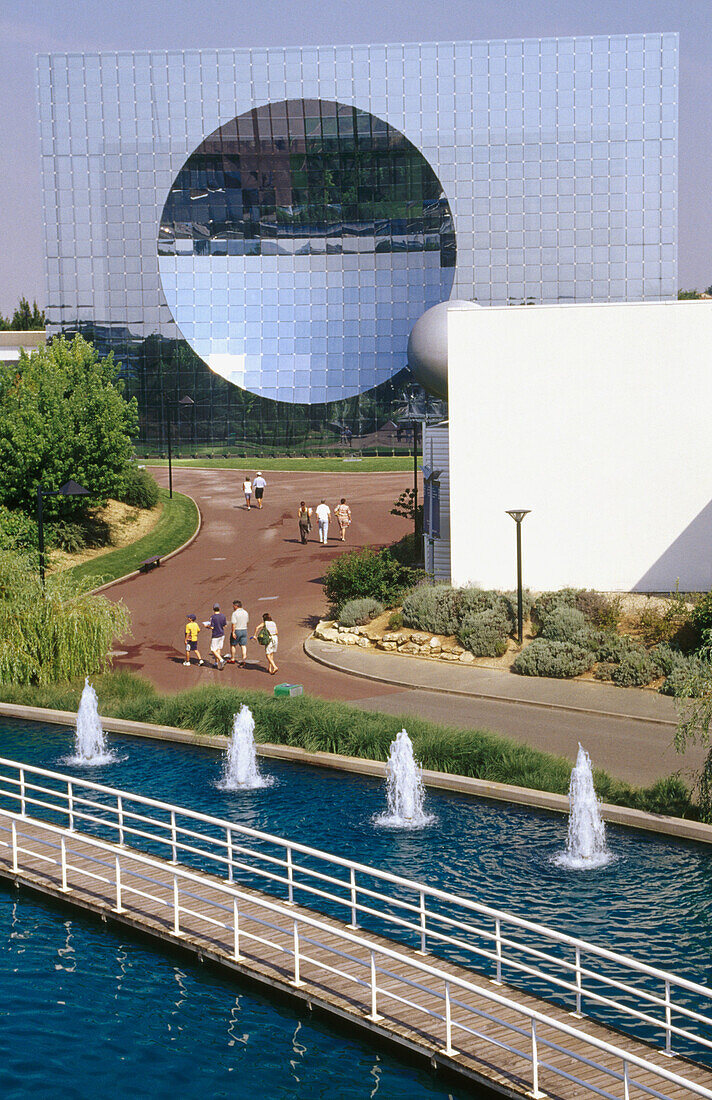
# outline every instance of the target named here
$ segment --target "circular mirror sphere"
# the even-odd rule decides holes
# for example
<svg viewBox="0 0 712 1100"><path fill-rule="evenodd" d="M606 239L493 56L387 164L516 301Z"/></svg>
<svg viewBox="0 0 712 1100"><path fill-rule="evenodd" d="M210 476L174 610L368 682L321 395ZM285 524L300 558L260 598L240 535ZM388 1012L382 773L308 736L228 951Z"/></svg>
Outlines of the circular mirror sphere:
<svg viewBox="0 0 712 1100"><path fill-rule="evenodd" d="M405 368L408 336L416 320L430 307L450 297L457 254L452 216L442 185L424 157L405 136L381 119L358 108L328 101L298 99L257 106L217 129L192 153L176 177L162 212L158 244L159 270L165 299L184 338L210 369L236 385L264 398L310 404L344 399L371 390Z"/></svg>

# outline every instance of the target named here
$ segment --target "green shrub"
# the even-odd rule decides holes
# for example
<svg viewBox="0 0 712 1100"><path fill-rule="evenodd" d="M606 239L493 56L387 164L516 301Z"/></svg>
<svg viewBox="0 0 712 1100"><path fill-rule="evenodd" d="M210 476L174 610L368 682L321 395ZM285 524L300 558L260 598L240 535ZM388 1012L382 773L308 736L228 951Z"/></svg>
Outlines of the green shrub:
<svg viewBox="0 0 712 1100"><path fill-rule="evenodd" d="M707 631L712 630L712 592L708 592L692 610L690 617L695 636L695 645L700 645L703 641Z"/></svg>
<svg viewBox="0 0 712 1100"><path fill-rule="evenodd" d="M602 593L594 590L582 590L576 593L575 602L575 607L584 614L585 618L592 626L605 630L617 630L622 614L622 602L620 597L608 597Z"/></svg>
<svg viewBox="0 0 712 1100"><path fill-rule="evenodd" d="M500 609L492 608L481 611L469 611L465 613L457 631L457 637L460 644L476 656L500 657L506 652L510 622Z"/></svg>
<svg viewBox="0 0 712 1100"><path fill-rule="evenodd" d="M541 593L533 603L531 613L533 624L538 631L542 629L548 616L556 608L564 606L575 609L578 590L566 588L560 590Z"/></svg>
<svg viewBox="0 0 712 1100"><path fill-rule="evenodd" d="M32 551L37 549L38 537L36 520L21 511L0 505L0 549L20 551Z"/></svg>
<svg viewBox="0 0 712 1100"><path fill-rule="evenodd" d="M695 654L687 655L673 650L674 657L668 664L668 671L663 668L661 672L666 678L659 690L661 694L678 698L699 698L703 696L708 688L709 679L712 673L709 660L702 656Z"/></svg>
<svg viewBox="0 0 712 1100"><path fill-rule="evenodd" d="M424 584L414 589L404 598L402 608L403 620L406 625L433 633L444 635L454 635L459 627L462 599L462 590L443 584L430 585Z"/></svg>
<svg viewBox="0 0 712 1100"><path fill-rule="evenodd" d="M583 647L570 642L549 640L541 638L534 641L522 650L513 663L513 670L523 675L569 678L579 675L591 668L595 658L591 652Z"/></svg>
<svg viewBox="0 0 712 1100"><path fill-rule="evenodd" d="M158 486L154 478L144 469L132 464L127 469L118 499L130 506L142 509L153 509L158 502Z"/></svg>
<svg viewBox="0 0 712 1100"><path fill-rule="evenodd" d="M346 602L342 607L339 614L339 621L341 625L346 626L365 625L384 611L383 605L378 601L370 597L363 597Z"/></svg>
<svg viewBox="0 0 712 1100"><path fill-rule="evenodd" d="M554 607L546 617L541 632L542 638L558 641L574 641L586 630L587 624L584 614L576 608L561 604Z"/></svg>
<svg viewBox="0 0 712 1100"><path fill-rule="evenodd" d="M404 624L403 616L401 611L393 611L389 617L388 622L388 631L397 631L401 629Z"/></svg>
<svg viewBox="0 0 712 1100"><path fill-rule="evenodd" d="M401 564L386 550L365 549L346 553L335 559L327 569L324 579L325 594L337 612L349 600L369 596L379 601L386 607L391 607L401 602L406 592L417 583L421 576L417 570Z"/></svg>
<svg viewBox="0 0 712 1100"><path fill-rule="evenodd" d="M410 532L399 540L391 544L388 549L392 556L403 565L416 565L419 561L422 562L422 542L419 538L417 541L414 532Z"/></svg>
<svg viewBox="0 0 712 1100"><path fill-rule="evenodd" d="M683 597L674 592L662 609L649 600L637 620L637 625L642 641L648 645L656 645L662 643L672 644L675 648L687 651L693 650L697 644L697 632L693 622L693 616Z"/></svg>
<svg viewBox="0 0 712 1100"><path fill-rule="evenodd" d="M85 548L86 542L83 524L65 520L58 520L48 531L49 540L52 545L69 554L73 554Z"/></svg>
<svg viewBox="0 0 712 1100"><path fill-rule="evenodd" d="M591 645L595 652L597 660L605 662L618 663L625 657L632 653L645 653L644 649L638 642L626 635L620 635L612 631L602 631L591 636Z"/></svg>
<svg viewBox="0 0 712 1100"><path fill-rule="evenodd" d="M615 663L603 661L597 664L594 669L594 678L601 681L610 681L612 678L612 672L618 667Z"/></svg>
<svg viewBox="0 0 712 1100"><path fill-rule="evenodd" d="M656 668L648 655L644 650L638 651L632 650L624 655L618 663L614 665L611 674L611 680L618 686L626 687L643 686L650 683L656 676Z"/></svg>

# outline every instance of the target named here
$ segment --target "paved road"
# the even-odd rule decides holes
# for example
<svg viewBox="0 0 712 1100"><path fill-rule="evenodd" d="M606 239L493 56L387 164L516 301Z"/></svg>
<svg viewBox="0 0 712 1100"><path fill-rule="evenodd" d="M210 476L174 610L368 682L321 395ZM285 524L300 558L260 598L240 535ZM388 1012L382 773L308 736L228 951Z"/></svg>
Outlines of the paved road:
<svg viewBox="0 0 712 1100"><path fill-rule="evenodd" d="M244 510L240 471L180 469L175 472L174 486L191 494L200 506L204 524L198 537L189 548L154 571L112 587L106 595L124 600L131 612L134 637L120 646L125 652L114 664L147 675L160 690L172 691L205 683L235 684L270 691L277 681L302 683L308 692L394 715L416 715L466 728L486 728L574 760L580 740L590 750L595 764L630 782L647 784L676 770L688 771L702 759L698 752L681 761L672 748L673 727L643 720L629 721L601 714L587 714L537 707L520 701L470 698L419 690L433 675L431 663L424 664L419 686L404 688L374 682L314 664L302 649L314 621L326 611L321 581L326 566L344 547L335 540L320 548L315 533L307 546L301 546L294 517L301 498L315 505L323 495L332 506L345 493L352 507L355 521L349 532L349 547L386 543L405 533L405 522L388 514L392 502L409 483L408 474L361 474L269 473L264 510ZM261 649L252 642L246 671L229 665L222 671L182 667L184 615L190 611L207 620L215 600L229 614L233 597L241 598L250 612L252 628L268 608L280 628L279 676L269 678ZM539 685L549 701L569 700L568 688L583 690L595 706L593 685L550 685ZM608 690L600 694L602 710L612 710ZM614 690L624 710L633 696ZM647 717L657 713L658 701L649 697ZM208 632L203 630L200 641L205 652L209 648ZM160 483L166 484L166 470L153 470ZM521 695L524 681L517 677L517 694ZM524 688L534 690L534 681L527 681ZM407 666L420 668L420 662L409 661Z"/></svg>

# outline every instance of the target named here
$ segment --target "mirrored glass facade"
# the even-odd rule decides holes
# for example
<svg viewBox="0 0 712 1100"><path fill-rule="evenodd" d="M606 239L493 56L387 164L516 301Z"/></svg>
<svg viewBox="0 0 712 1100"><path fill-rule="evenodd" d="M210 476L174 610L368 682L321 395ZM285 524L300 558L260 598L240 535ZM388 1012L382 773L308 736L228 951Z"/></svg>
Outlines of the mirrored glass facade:
<svg viewBox="0 0 712 1100"><path fill-rule="evenodd" d="M161 438L160 393L163 389L183 449L328 449L346 440L369 448L406 446L393 424L405 379L407 335L423 309L451 296L492 304L550 301L662 300L676 296L677 120L677 35L657 35L360 47L234 50L41 56L38 67L50 333L82 331L104 351L113 350L141 407L141 444L154 448ZM187 414L173 403L186 393L197 402Z"/></svg>

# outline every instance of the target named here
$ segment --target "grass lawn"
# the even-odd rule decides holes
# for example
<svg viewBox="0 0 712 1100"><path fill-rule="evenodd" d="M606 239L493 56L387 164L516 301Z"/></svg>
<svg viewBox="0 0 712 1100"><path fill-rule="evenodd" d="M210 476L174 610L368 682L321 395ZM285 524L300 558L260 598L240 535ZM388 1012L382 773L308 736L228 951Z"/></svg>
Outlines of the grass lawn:
<svg viewBox="0 0 712 1100"><path fill-rule="evenodd" d="M191 498L175 492L171 501L167 490L160 488L159 493L164 507L159 521L151 532L136 542L74 567L71 571L73 576L82 579L91 578L93 587L112 581L136 570L141 562L151 556L159 554L163 556L178 548L190 538L198 524L198 509Z"/></svg>
<svg viewBox="0 0 712 1100"><path fill-rule="evenodd" d="M235 714L243 703L250 706L256 721L256 741L299 746L309 751L321 751L384 761L388 758L390 742L404 725L408 729L418 759L425 768L563 794L568 791L571 768L569 761L483 730L465 730L438 724L413 716L393 716L359 710L347 704L305 695L295 698L280 699L259 691L209 685L171 694L160 694L148 680L123 670L93 677L102 715L193 730L199 733L229 735ZM678 817L699 817L689 790L679 775L663 779L647 788L634 787L597 769L595 775L597 794L606 802ZM84 684L81 680L42 686L0 685L0 701L68 711L76 711Z"/></svg>
<svg viewBox="0 0 712 1100"><path fill-rule="evenodd" d="M412 456L379 457L369 457L359 458L355 455L348 457L319 458L309 457L300 458L284 457L265 458L257 456L243 458L208 458L172 459L172 467L219 468L253 472L257 470L272 471L337 472L343 473L356 472L402 472L412 470ZM167 467L167 460L158 458L146 458L142 457L137 460L144 465Z"/></svg>

